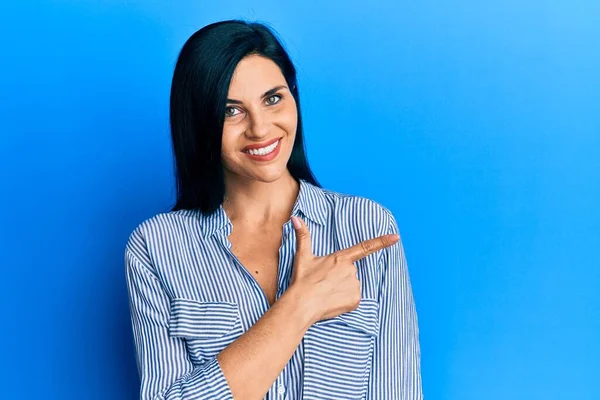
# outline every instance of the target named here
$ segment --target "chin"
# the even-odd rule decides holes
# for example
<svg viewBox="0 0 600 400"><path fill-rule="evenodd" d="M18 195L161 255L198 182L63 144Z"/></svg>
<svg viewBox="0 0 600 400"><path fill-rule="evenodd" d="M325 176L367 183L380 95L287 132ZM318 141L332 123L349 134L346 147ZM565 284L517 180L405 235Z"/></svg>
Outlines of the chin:
<svg viewBox="0 0 600 400"><path fill-rule="evenodd" d="M267 183L274 182L278 180L284 176L286 172L286 168L279 168L281 167L273 168L265 167L260 171L255 171L249 176L251 180L252 179Z"/></svg>

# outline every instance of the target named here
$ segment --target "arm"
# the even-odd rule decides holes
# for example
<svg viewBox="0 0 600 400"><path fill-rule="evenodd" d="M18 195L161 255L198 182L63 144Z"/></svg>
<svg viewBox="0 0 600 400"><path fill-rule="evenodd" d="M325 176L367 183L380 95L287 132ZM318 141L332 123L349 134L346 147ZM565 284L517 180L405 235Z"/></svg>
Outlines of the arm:
<svg viewBox="0 0 600 400"><path fill-rule="evenodd" d="M170 300L158 278L147 254L141 233L134 232L127 247L125 255L127 283L138 370L141 382L140 399L171 400L198 399L261 399L290 359L312 321L313 317L294 290L288 290L254 326L227 347L216 357L198 366L193 365L189 359L184 339L169 336L168 327Z"/></svg>
<svg viewBox="0 0 600 400"><path fill-rule="evenodd" d="M418 323L414 301L402 243L398 241L395 245L384 250L380 262L383 269L383 275L380 294L380 331L375 343L372 370L367 397L368 400L382 399L423 400L420 365L420 352ZM388 214L389 220L386 234L398 234L398 228L395 220L392 215Z"/></svg>

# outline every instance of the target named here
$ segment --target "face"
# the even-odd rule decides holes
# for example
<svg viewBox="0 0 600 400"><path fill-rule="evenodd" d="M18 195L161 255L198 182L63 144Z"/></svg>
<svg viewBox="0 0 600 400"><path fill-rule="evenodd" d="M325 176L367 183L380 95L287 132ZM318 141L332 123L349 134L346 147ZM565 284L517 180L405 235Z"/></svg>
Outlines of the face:
<svg viewBox="0 0 600 400"><path fill-rule="evenodd" d="M222 156L226 178L258 180L264 182L273 182L287 172L287 163L290 157L295 137L297 125L297 114L296 103L278 66L272 60L256 55L246 57L239 62L235 70L229 87L222 141Z"/></svg>

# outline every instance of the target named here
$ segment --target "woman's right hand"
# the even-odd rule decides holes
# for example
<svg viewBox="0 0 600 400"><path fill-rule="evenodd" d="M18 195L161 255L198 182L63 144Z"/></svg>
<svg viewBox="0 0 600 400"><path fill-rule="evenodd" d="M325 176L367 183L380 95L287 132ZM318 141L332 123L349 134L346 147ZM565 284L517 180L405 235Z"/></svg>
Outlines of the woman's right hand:
<svg viewBox="0 0 600 400"><path fill-rule="evenodd" d="M312 253L311 238L307 227L303 221L296 217L291 217L296 233L297 246L290 285L290 289L296 290L310 304L314 311L313 323L323 319L328 319L356 309L361 299L361 286L357 276L357 268L354 263L359 260L373 253L396 243L399 239L399 235L386 235L364 241L348 248L323 257L317 257Z"/></svg>

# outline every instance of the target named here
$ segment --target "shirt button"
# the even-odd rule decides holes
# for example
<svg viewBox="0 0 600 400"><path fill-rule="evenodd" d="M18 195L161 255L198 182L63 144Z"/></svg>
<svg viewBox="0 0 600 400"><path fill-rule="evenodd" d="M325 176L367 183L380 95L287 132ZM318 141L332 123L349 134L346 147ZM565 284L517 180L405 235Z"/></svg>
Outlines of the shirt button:
<svg viewBox="0 0 600 400"><path fill-rule="evenodd" d="M281 383L278 387L277 391L279 395L283 395L285 392L285 386L282 384Z"/></svg>

